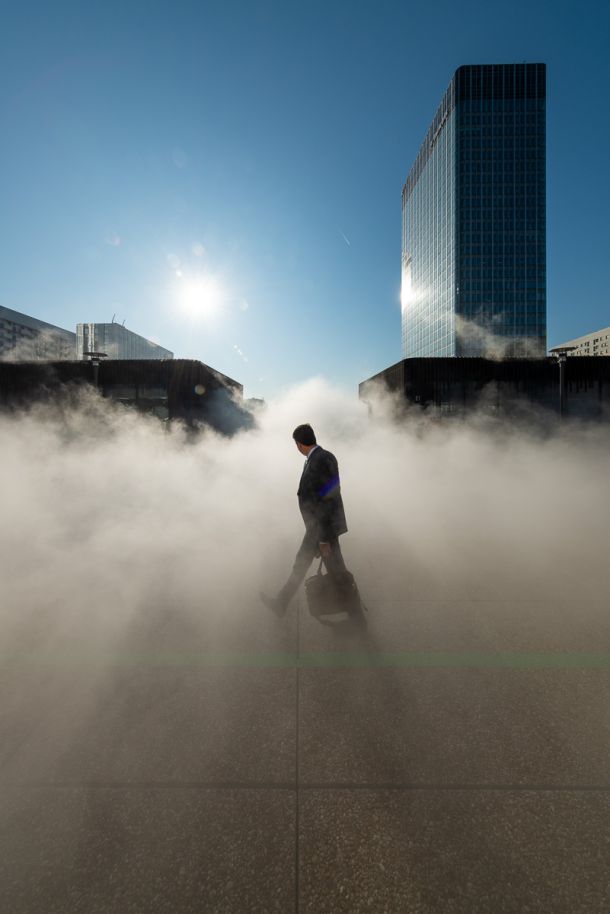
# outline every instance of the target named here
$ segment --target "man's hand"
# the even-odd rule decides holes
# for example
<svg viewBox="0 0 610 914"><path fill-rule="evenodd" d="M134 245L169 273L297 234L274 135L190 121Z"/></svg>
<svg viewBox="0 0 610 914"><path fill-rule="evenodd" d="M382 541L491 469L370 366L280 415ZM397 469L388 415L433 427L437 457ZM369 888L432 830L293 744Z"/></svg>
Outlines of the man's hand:
<svg viewBox="0 0 610 914"><path fill-rule="evenodd" d="M319 551L322 558L328 558L331 554L331 545L327 542L319 542Z"/></svg>

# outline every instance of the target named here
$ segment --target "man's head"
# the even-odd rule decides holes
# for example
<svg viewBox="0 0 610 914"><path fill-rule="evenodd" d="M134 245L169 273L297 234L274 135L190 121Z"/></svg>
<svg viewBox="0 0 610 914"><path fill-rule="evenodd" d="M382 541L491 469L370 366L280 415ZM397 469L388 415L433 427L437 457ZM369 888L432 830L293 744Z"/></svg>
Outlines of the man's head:
<svg viewBox="0 0 610 914"><path fill-rule="evenodd" d="M304 455L307 456L312 448L317 443L314 431L309 424L303 424L296 427L293 433L293 438L299 451Z"/></svg>

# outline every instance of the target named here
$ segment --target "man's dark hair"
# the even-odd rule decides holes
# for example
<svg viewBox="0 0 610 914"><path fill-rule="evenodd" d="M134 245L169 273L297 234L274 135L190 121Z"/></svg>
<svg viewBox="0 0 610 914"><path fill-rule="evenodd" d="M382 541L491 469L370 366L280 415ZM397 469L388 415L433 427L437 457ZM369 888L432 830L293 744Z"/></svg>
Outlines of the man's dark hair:
<svg viewBox="0 0 610 914"><path fill-rule="evenodd" d="M316 439L315 434L312 428L309 424L303 424L294 429L293 435L293 439L300 444L307 446L316 445Z"/></svg>

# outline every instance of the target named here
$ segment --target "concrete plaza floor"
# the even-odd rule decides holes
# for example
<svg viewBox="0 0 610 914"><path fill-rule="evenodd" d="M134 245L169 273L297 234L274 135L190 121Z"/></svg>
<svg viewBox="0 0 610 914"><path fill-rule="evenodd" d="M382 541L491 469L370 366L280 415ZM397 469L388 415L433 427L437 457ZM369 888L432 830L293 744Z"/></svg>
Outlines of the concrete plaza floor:
<svg viewBox="0 0 610 914"><path fill-rule="evenodd" d="M12 644L0 671L0 911L12 914L178 912L409 912L481 914L606 914L610 909L610 617L602 602L488 599L449 594L429 601L411 593L403 601L381 596L370 608L367 630L347 623L326 626L309 617L302 597L280 621L255 602L244 610L238 627L208 630L180 607L165 606L138 617L115 643L95 644L73 629L41 651Z"/></svg>

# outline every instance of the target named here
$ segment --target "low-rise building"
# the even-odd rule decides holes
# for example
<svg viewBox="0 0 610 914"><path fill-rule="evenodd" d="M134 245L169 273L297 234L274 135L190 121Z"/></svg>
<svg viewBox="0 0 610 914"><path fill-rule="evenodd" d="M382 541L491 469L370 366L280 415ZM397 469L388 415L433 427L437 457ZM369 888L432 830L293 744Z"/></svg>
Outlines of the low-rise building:
<svg viewBox="0 0 610 914"><path fill-rule="evenodd" d="M0 363L0 409L17 412L36 402L57 402L63 398L72 403L79 388L90 386L98 390L101 396L141 412L154 415L162 420L179 420L192 429L208 426L228 435L254 424L253 414L243 406L243 388L241 384L218 371L196 360L169 359L165 360L154 359L101 360L42 363L34 362Z"/></svg>
<svg viewBox="0 0 610 914"><path fill-rule="evenodd" d="M552 353L562 350L566 350L570 356L610 356L610 327L608 327L582 336L553 347L550 351Z"/></svg>
<svg viewBox="0 0 610 914"><path fill-rule="evenodd" d="M567 359L561 366L557 358L492 360L480 358L415 358L403 360L361 383L359 387L359 396L363 401L373 403L379 393L388 392L395 395L399 404L421 407L432 416L463 416L481 409L501 415L524 413L535 415L559 413L571 418L605 420L610 419L610 359L592 356L588 359Z"/></svg>

